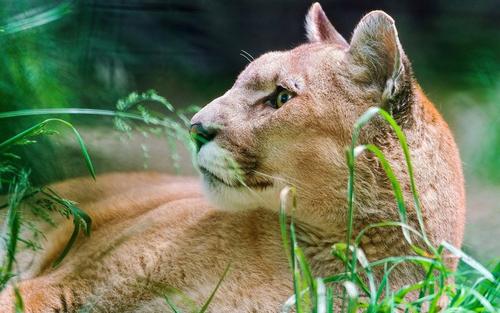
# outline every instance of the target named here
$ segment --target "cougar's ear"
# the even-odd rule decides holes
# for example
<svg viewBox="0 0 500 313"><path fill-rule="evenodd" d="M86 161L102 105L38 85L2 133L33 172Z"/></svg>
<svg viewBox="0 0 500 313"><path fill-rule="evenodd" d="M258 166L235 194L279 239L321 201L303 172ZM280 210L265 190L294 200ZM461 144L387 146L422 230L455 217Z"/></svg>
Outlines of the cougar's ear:
<svg viewBox="0 0 500 313"><path fill-rule="evenodd" d="M347 49L349 46L347 42L342 36L333 26L326 15L319 3L314 3L311 7L306 17L305 26L308 40L311 42L325 42L334 44L345 49Z"/></svg>
<svg viewBox="0 0 500 313"><path fill-rule="evenodd" d="M382 105L391 105L390 110L397 109L402 105L401 101L407 101L400 97L409 86L411 73L408 62L400 43L394 21L389 15L381 11L373 11L364 16L355 29L351 40L350 47L347 54L354 69L354 79L366 84L369 84L378 88L381 92Z"/></svg>

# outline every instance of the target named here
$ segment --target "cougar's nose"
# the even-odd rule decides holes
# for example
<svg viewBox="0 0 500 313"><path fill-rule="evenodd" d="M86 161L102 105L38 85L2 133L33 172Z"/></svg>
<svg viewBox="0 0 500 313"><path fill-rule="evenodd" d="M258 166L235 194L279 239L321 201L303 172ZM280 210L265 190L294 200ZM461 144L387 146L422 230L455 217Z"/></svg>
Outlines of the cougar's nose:
<svg viewBox="0 0 500 313"><path fill-rule="evenodd" d="M190 136L196 146L198 152L199 151L203 145L209 142L214 138L216 134L216 130L213 128L208 128L203 127L202 123L196 123L191 125L190 130Z"/></svg>

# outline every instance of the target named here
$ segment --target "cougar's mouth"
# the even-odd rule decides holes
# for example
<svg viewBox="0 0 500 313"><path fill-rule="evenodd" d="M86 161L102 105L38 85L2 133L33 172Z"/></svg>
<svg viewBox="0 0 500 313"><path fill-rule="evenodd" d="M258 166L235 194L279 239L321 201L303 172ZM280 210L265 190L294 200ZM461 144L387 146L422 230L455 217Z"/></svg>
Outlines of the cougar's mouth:
<svg viewBox="0 0 500 313"><path fill-rule="evenodd" d="M202 166L199 166L199 168L204 177L211 183L220 183L229 187L237 187L233 184L230 184L206 168Z"/></svg>
<svg viewBox="0 0 500 313"><path fill-rule="evenodd" d="M249 187L249 188L262 190L273 186L272 182L268 180L261 180L253 179L246 183L238 181L234 183L230 183L226 181L209 170L207 168L200 166L200 171L204 177L206 179L212 184L222 184L228 187L234 188L241 187Z"/></svg>
<svg viewBox="0 0 500 313"><path fill-rule="evenodd" d="M215 188L219 187L240 188L250 188L260 190L264 189L273 185L272 181L267 178L254 175L253 173L255 165L249 166L241 166L231 153L227 150L218 146L215 142L210 142L203 146L200 150L197 157L198 168L203 176L206 183L211 187Z"/></svg>

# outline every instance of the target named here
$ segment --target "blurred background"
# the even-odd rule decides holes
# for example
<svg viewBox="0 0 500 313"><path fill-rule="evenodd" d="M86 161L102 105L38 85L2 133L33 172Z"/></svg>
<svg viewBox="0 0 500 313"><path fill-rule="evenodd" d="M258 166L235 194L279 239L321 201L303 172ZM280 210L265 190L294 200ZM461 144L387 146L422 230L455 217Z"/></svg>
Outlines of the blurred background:
<svg viewBox="0 0 500 313"><path fill-rule="evenodd" d="M192 104L202 106L228 89L248 61L241 56L242 50L255 57L267 51L289 49L305 41L303 22L311 1L259 0L224 1L220 0L176 0L154 1L96 0L92 1L0 0L0 112L39 108L90 108L114 110L117 100L134 91L156 90L180 109ZM404 49L412 62L417 79L449 123L460 147L467 187L468 217L464 249L484 262L500 255L500 89L500 7L496 0L464 1L427 0L371 1L341 0L324 1L320 2L338 31L349 39L356 24L363 15L373 9L382 9L394 17ZM72 122L83 134L98 172L141 169L146 165L151 169L173 170L166 140L139 133L127 139L113 128L113 121L108 116L61 116ZM36 182L40 184L87 173L73 136L52 136L35 145L19 149ZM0 142L47 116L0 119ZM180 159L185 161L184 173L192 173L188 152L180 151Z"/></svg>

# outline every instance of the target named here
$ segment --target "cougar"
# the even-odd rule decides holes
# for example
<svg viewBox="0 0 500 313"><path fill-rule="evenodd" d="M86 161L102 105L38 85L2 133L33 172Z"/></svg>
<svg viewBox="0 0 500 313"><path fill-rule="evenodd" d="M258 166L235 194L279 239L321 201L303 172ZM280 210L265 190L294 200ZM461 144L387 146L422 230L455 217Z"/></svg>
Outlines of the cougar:
<svg viewBox="0 0 500 313"><path fill-rule="evenodd" d="M228 91L208 104L192 118L191 134L196 140L196 162L202 178L177 177L156 173L116 173L99 176L96 182L87 178L73 179L55 184L51 187L61 195L76 202L93 220L91 237L81 236L60 266L53 268L52 263L61 252L74 228L71 221L61 219L58 228L45 227L46 239L42 252L36 253L24 249L18 256L19 277L13 279L24 301L26 312L76 312L83 309L93 312L169 312L165 297L176 304L182 294L200 305L207 299L228 266L229 270L209 306L209 312L277 312L293 292L292 275L281 239L279 221L280 193L285 186L295 186L297 205L293 215L298 243L305 253L314 275L323 277L344 271L344 265L330 253L333 243L346 241L348 167L345 152L351 141L354 123L369 107L380 107L390 113L404 131L411 153L417 190L420 195L424 226L430 241L436 245L445 240L457 246L461 246L464 224L464 185L459 154L448 126L415 80L410 63L399 40L394 20L384 12L374 11L364 16L356 27L349 42L342 37L331 24L320 5L316 3L309 10L305 22L308 41L292 50L266 53L248 64ZM378 159L370 153L363 153L356 160L353 236L371 223L400 220L391 185ZM418 227L404 155L395 133L382 119L375 118L360 132L359 143L373 143L379 147L391 164L407 201L408 224ZM369 261L413 253L399 227L372 228L365 235L360 245ZM403 263L391 275L391 287L395 288L422 278L423 273L415 266ZM9 287L0 295L0 312L13 312L13 288ZM450 258L449 266L454 269L457 263ZM382 269L374 268L376 276Z"/></svg>

